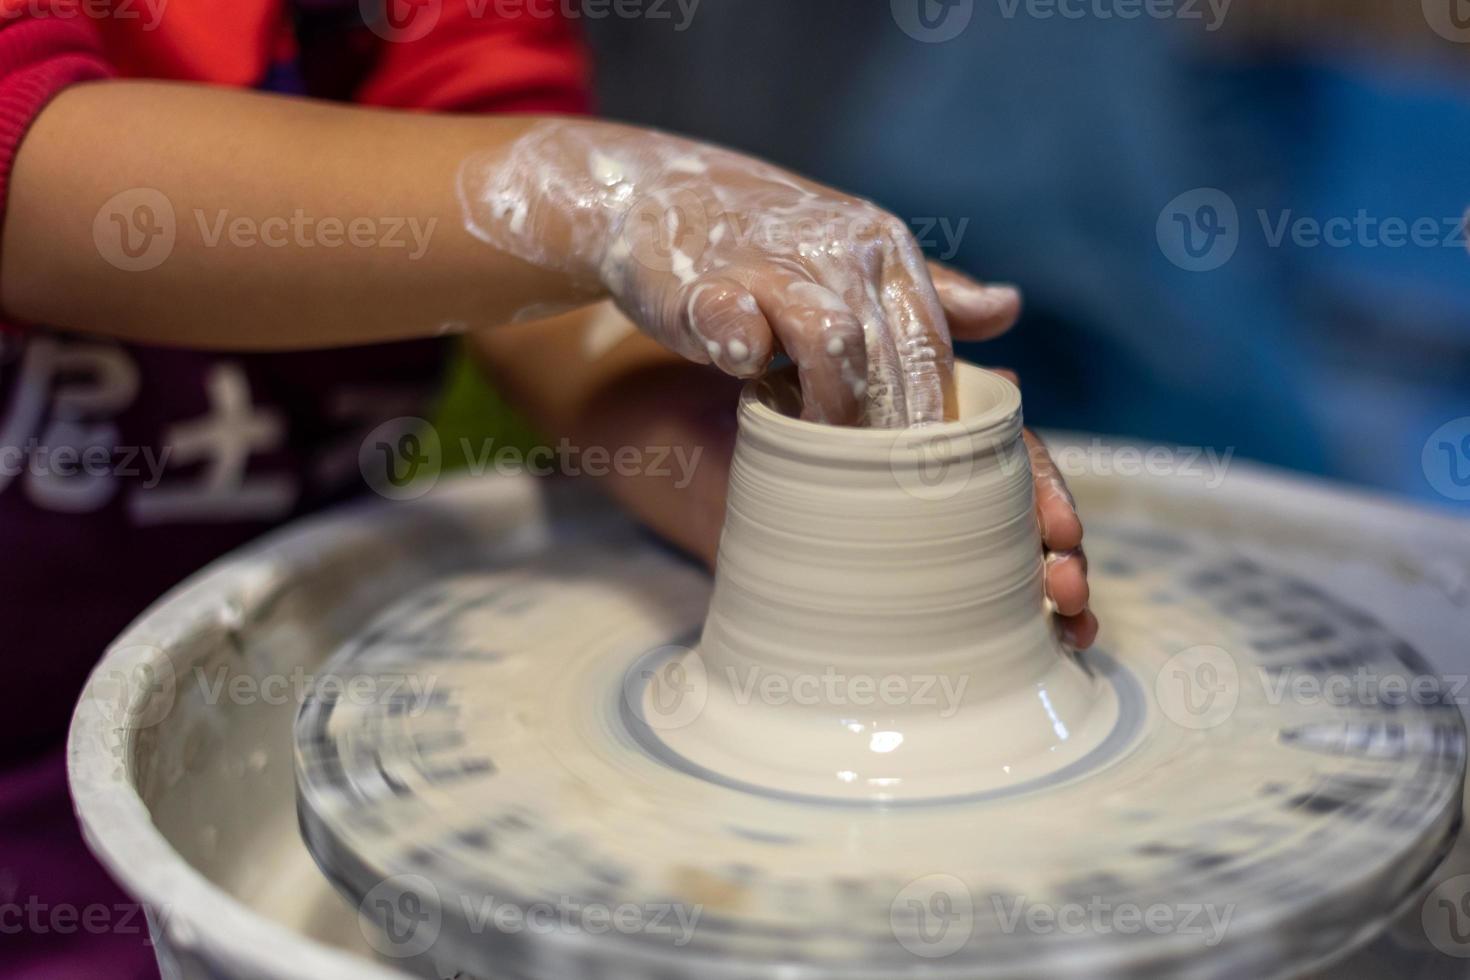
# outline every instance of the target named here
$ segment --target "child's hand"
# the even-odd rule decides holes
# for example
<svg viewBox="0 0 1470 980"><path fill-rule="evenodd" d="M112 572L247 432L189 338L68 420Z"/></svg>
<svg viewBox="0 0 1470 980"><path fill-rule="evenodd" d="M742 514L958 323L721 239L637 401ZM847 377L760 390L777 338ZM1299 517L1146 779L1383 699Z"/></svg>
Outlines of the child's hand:
<svg viewBox="0 0 1470 980"><path fill-rule="evenodd" d="M471 230L490 243L537 265L561 271L607 293L650 336L687 358L744 378L760 373L779 347L798 365L808 420L892 427L938 422L953 414L951 330L959 337L981 339L1010 326L1020 306L1013 287L980 285L954 272L929 266L903 221L875 207L747 156L663 134L597 123L550 120L531 129L508 149L470 160L460 171L460 194Z"/></svg>

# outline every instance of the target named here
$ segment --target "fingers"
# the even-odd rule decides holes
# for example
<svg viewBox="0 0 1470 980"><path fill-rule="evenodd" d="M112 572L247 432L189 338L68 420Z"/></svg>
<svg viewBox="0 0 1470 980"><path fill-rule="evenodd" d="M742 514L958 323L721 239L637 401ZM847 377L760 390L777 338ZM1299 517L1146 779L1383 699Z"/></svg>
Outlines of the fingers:
<svg viewBox="0 0 1470 980"><path fill-rule="evenodd" d="M1087 649L1095 642L1099 628L1098 619L1089 609L1074 616L1059 617L1063 642L1074 649L1079 650Z"/></svg>
<svg viewBox="0 0 1470 980"><path fill-rule="evenodd" d="M954 389L952 343L944 312L917 246L909 243L904 229L905 239L890 243L884 262L884 307L897 350L907 409L907 424L912 426L939 423L958 415Z"/></svg>
<svg viewBox="0 0 1470 980"><path fill-rule="evenodd" d="M686 289L682 312L683 330L687 335L689 350L680 352L698 361L707 361L734 377L748 378L760 375L775 352L772 329L753 294L739 283L722 277L696 280Z"/></svg>
<svg viewBox="0 0 1470 980"><path fill-rule="evenodd" d="M1094 643L1098 628L1097 619L1088 607L1090 596L1087 559L1082 547L1083 529L1074 501L1054 460L1042 441L1029 430L1025 430L1023 436L1030 457L1036 496L1036 514L1045 551L1045 593L1055 606L1066 643L1075 649L1085 649ZM1015 382L1014 372L999 372Z"/></svg>
<svg viewBox="0 0 1470 980"><path fill-rule="evenodd" d="M1010 284L982 284L951 268L932 261L928 265L928 272L948 321L950 331L955 339L976 340L991 339L1004 333L1012 327L1020 315L1022 304L1020 291Z"/></svg>
<svg viewBox="0 0 1470 980"><path fill-rule="evenodd" d="M1046 447L1030 430L1025 430L1024 437L1030 458L1035 488L1037 518L1045 546L1052 551L1069 551L1080 547L1083 536L1083 528L1072 497L1063 477Z"/></svg>
<svg viewBox="0 0 1470 980"><path fill-rule="evenodd" d="M834 292L816 284L792 277L769 277L758 295L783 349L796 365L803 397L802 417L808 421L854 426L862 421L864 401L868 387L867 351L861 322Z"/></svg>
<svg viewBox="0 0 1470 980"><path fill-rule="evenodd" d="M1085 611L1090 597L1087 575L1088 566L1085 554L1080 547L1074 550L1049 552L1046 557L1045 580L1046 593L1061 616L1074 616Z"/></svg>
<svg viewBox="0 0 1470 980"><path fill-rule="evenodd" d="M887 312L875 286L869 281L849 292L848 301L862 327L867 359L867 396L864 423L875 428L902 428L909 424L907 394L900 352L893 332L889 325Z"/></svg>

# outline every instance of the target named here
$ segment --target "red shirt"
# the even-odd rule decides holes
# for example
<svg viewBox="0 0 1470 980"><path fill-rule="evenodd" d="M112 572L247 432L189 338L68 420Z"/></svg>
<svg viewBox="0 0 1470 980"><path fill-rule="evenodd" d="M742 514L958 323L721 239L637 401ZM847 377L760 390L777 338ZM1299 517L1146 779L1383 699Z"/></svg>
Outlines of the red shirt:
<svg viewBox="0 0 1470 980"><path fill-rule="evenodd" d="M437 341L328 352L242 355L168 350L0 323L0 612L5 622L3 653L11 694L0 750L0 969L8 977L128 977L154 974L142 921L84 851L66 800L62 748L71 708L88 671L111 639L152 600L219 554L285 521L362 490L357 450L366 434L388 418L425 413L446 351ZM576 112L586 109L586 59L574 33L550 3L497 4L494 0L387 0L389 15L366 22L359 0L0 0L0 209L18 144L45 102L70 83L116 76L184 80L297 93L373 105L469 112ZM108 930L56 928L55 912L107 905Z"/></svg>

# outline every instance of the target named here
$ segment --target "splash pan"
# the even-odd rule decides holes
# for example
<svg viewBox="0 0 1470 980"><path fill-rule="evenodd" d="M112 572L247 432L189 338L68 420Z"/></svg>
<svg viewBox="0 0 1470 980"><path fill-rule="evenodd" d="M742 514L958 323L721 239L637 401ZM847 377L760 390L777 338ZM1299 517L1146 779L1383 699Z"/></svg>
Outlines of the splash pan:
<svg viewBox="0 0 1470 980"><path fill-rule="evenodd" d="M292 528L211 567L148 611L106 654L74 720L70 758L76 804L95 852L153 913L167 975L284 978L523 977L1290 976L1331 963L1328 976L1448 976L1458 964L1426 943L1418 905L1459 825L1464 745L1456 695L1425 679L1466 671L1462 640L1470 626L1470 535L1457 523L1234 465L1218 487L1186 474L1076 477L1103 634L1097 648L1071 661L1104 721L1084 753L1007 785L968 783L960 793L782 793L758 773L744 780L686 738L713 713L695 682L660 665L704 663L706 693L725 676L702 631L715 584L629 525L589 487L515 479L457 482L411 504L359 508ZM300 699L220 696L229 683L307 677ZM927 732L924 716L879 728L897 715L859 704L865 746L882 731ZM1057 438L1059 455L1097 444ZM731 748L767 744L752 733Z"/></svg>
<svg viewBox="0 0 1470 980"><path fill-rule="evenodd" d="M926 431L829 430L781 414L782 392L751 387L742 400L728 514L715 583L638 538L554 540L498 567L438 577L397 597L341 645L295 724L299 811L306 844L335 885L379 927L383 952L470 976L862 977L1237 976L1306 969L1339 952L1416 894L1449 848L1462 794L1465 735L1459 713L1424 662L1378 620L1295 576L1164 533L1107 534L1090 552L1105 576L1097 603L1109 629L1098 650L1079 656L1058 644L1047 611L1017 390L1003 379L969 367L959 375L964 421Z"/></svg>

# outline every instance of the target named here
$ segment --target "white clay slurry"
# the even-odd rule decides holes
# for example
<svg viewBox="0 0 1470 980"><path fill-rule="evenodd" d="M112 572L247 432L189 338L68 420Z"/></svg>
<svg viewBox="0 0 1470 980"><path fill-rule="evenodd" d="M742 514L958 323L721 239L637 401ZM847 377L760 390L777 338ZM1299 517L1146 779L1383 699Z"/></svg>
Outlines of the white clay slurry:
<svg viewBox="0 0 1470 980"><path fill-rule="evenodd" d="M1368 937L1423 883L1456 827L1464 768L1464 727L1453 704L1280 697L1280 685L1366 671L1378 677L1426 674L1417 654L1379 621L1298 579L1176 532L1090 533L1104 634L1078 670L1048 634L1039 591L1040 547L1018 504L1027 473L1000 465L1019 419L1012 387L967 368L960 389L976 412L945 434L962 448L919 483L906 451L924 432L887 433L895 456L866 471L851 439L884 436L795 425L748 392L721 572L716 583L614 522L505 542L503 556L450 565L364 622L327 665L335 677L419 678L426 695L364 700L325 686L302 707L295 734L299 816L309 849L353 905L386 927L385 910L434 908L438 969L549 980L578 976L959 980L1051 976L1231 978L1296 974ZM504 905L679 909L688 928L499 930L475 916L489 898ZM1016 913L1075 908L1201 910L1187 929L1021 929ZM835 664L850 675L949 677L936 703L854 701L856 686L824 688L808 703L794 681ZM874 474L880 471L941 529L915 563L902 504ZM1071 764L1054 767L1049 753L1095 726L1108 732ZM959 722L948 767L923 747L946 720ZM743 703L732 694L753 665L777 682ZM841 553L841 525L867 520L884 526L851 535L873 554ZM844 716L869 726L856 745L821 733ZM1041 691L1069 738L1035 722ZM994 770L1019 763L1035 777L1007 785ZM821 481L815 469L846 468L847 482ZM984 499L967 497L967 478L988 485ZM915 611L913 595L931 603L932 621Z"/></svg>
<svg viewBox="0 0 1470 980"><path fill-rule="evenodd" d="M947 323L918 245L902 222L870 204L813 184L757 160L679 138L603 124L556 121L538 123L507 149L469 158L459 168L457 189L467 230L493 247L544 268L567 274L578 288L605 290L653 338L694 361L710 362L741 378L759 374L780 344L801 368L809 420L836 421L840 413L872 427L895 428L944 421L946 377L952 360Z"/></svg>

